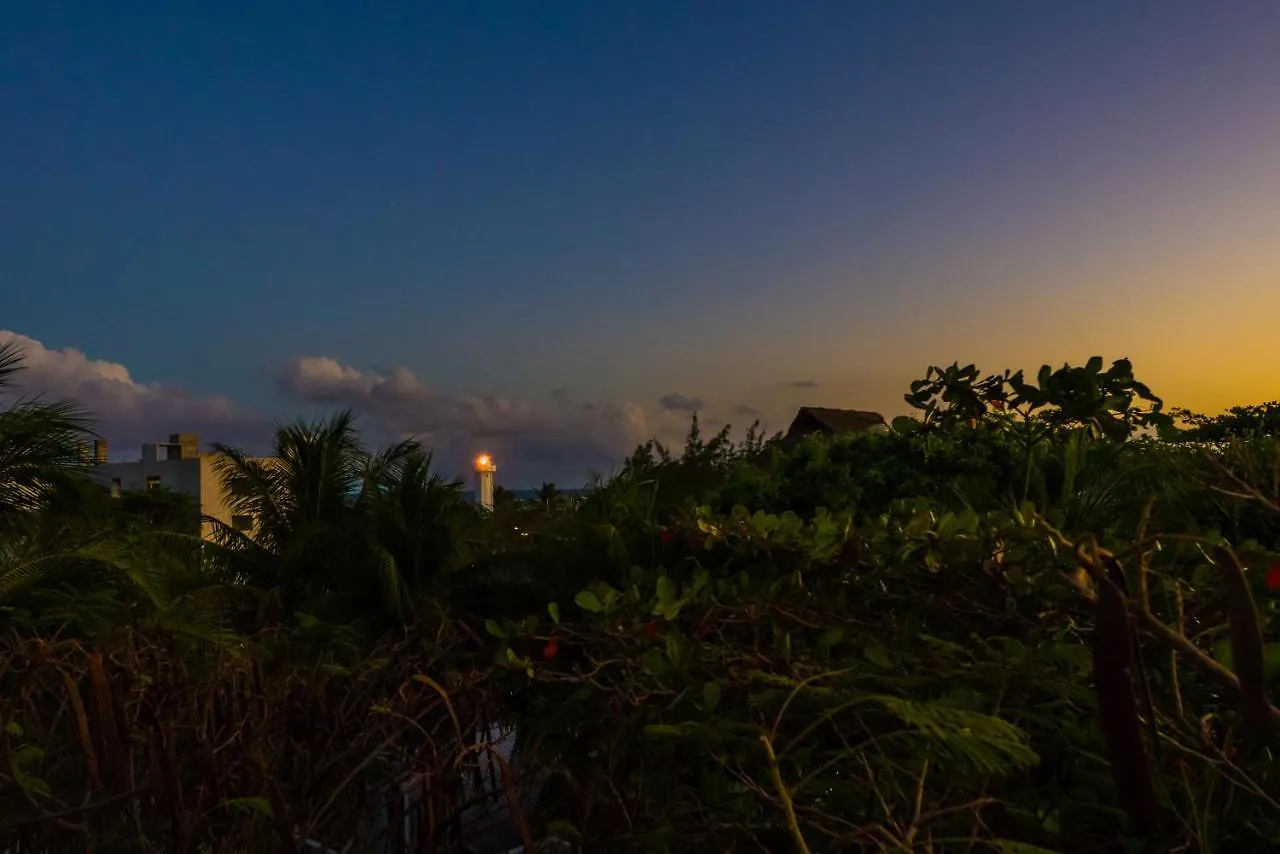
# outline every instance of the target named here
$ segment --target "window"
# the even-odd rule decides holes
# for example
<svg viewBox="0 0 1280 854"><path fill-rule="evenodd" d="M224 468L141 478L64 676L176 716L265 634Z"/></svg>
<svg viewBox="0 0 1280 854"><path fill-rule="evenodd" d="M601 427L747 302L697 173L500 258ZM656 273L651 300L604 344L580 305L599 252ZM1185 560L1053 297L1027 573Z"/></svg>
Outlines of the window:
<svg viewBox="0 0 1280 854"><path fill-rule="evenodd" d="M241 532L248 532L252 530L253 524L251 516L247 515L236 514L231 517L231 525L234 530Z"/></svg>
<svg viewBox="0 0 1280 854"><path fill-rule="evenodd" d="M146 477L146 489L149 491L154 490L159 488L161 484L160 476L152 475Z"/></svg>

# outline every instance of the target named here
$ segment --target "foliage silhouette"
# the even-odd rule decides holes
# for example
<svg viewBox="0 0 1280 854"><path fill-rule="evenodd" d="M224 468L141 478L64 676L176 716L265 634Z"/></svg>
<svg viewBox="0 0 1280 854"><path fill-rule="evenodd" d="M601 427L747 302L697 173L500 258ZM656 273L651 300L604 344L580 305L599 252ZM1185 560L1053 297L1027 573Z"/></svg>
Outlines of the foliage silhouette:
<svg viewBox="0 0 1280 854"><path fill-rule="evenodd" d="M728 428L706 438L696 420L680 453L650 441L580 496L546 485L531 502L502 490L491 513L479 511L414 442L368 449L350 413L278 426L270 460L219 445L216 460L236 514L253 518L248 532L212 521L212 542L196 537L192 506L169 494L109 496L82 459L92 422L73 405L15 397L0 416L0 835L32 850L294 851L376 845L409 850L384 829L408 819L424 851L476 847L475 815L501 809L511 845L558 839L580 851L963 851L1264 850L1280 833L1276 771L1269 754L1280 653L1280 456L1266 405L1207 419L1175 411L1181 431L1125 360L1079 366L984 375L974 366L933 368L906 395L921 417L896 419L888 431L813 437L788 446L753 429L737 442ZM0 349L0 382L15 380L21 354Z"/></svg>

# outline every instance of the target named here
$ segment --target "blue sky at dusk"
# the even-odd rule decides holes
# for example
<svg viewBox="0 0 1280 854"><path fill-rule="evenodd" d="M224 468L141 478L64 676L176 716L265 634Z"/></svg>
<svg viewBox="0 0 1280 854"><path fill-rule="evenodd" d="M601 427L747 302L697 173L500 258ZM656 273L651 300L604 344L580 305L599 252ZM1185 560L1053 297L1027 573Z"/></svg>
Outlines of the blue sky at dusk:
<svg viewBox="0 0 1280 854"><path fill-rule="evenodd" d="M1124 355L1170 403L1211 410L1280 396L1280 44L1278 2L695 2L76 3L47 1L7 7L0 34L0 328L23 338L32 388L75 396L97 410L117 450L177 429L253 446L270 419L351 406L375 435L423 434L452 466L483 449L499 455L500 477L521 486L546 478L568 483L619 458L645 435L679 436L694 407L709 421L782 427L800 403L902 411L901 393L929 364L972 361L992 370Z"/></svg>

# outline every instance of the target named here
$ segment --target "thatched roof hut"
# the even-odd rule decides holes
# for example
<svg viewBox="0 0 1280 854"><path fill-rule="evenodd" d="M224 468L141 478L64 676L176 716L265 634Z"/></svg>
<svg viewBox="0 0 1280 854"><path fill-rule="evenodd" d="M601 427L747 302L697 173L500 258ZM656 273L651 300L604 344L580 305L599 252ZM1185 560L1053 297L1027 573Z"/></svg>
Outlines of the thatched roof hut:
<svg viewBox="0 0 1280 854"><path fill-rule="evenodd" d="M783 446L790 446L813 434L831 435L869 430L882 429L887 427L884 417L877 412L817 407L801 407L782 440Z"/></svg>

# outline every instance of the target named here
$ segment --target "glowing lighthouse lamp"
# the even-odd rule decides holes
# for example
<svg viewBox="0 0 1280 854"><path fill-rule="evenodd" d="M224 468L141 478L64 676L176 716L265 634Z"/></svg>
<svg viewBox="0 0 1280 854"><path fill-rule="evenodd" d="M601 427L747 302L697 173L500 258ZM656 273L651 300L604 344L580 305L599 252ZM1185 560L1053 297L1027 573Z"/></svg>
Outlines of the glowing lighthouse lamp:
<svg viewBox="0 0 1280 854"><path fill-rule="evenodd" d="M497 468L488 454L481 454L475 458L475 470L477 477L477 501L485 510L492 511L494 504L494 474Z"/></svg>

